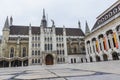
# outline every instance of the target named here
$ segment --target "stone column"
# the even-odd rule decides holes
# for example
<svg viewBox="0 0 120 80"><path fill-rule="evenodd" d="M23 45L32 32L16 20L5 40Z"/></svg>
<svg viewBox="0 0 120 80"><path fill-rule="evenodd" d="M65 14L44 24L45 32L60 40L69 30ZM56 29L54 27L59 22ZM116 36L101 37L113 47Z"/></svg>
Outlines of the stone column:
<svg viewBox="0 0 120 80"><path fill-rule="evenodd" d="M87 56L89 53L88 46L86 42L85 41L85 46Z"/></svg>
<svg viewBox="0 0 120 80"><path fill-rule="evenodd" d="M9 67L11 67L11 60L9 63Z"/></svg>
<svg viewBox="0 0 120 80"><path fill-rule="evenodd" d="M23 66L23 60L22 62L22 68Z"/></svg>
<svg viewBox="0 0 120 80"><path fill-rule="evenodd" d="M96 41L94 41L94 42L95 54L97 53L96 45Z"/></svg>
<svg viewBox="0 0 120 80"><path fill-rule="evenodd" d="M109 38L111 47L113 50L114 47L112 38L113 38L112 34L109 34Z"/></svg>
<svg viewBox="0 0 120 80"><path fill-rule="evenodd" d="M93 53L93 49L92 44L93 46L92 41L90 41L91 53L92 51L91 55L92 54L94 53L95 55L94 51Z"/></svg>
<svg viewBox="0 0 120 80"><path fill-rule="evenodd" d="M102 46L102 51L104 51L104 49L103 38L100 38L101 48Z"/></svg>

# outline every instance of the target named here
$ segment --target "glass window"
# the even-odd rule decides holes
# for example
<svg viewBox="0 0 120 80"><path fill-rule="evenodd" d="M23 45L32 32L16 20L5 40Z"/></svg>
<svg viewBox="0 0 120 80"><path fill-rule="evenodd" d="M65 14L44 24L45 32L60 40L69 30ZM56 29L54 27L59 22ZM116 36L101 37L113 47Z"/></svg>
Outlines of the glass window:
<svg viewBox="0 0 120 80"><path fill-rule="evenodd" d="M34 43L33 42L32 47L34 47Z"/></svg>
<svg viewBox="0 0 120 80"><path fill-rule="evenodd" d="M10 57L14 57L14 48L13 47L11 48Z"/></svg>
<svg viewBox="0 0 120 80"><path fill-rule="evenodd" d="M40 37L38 37L38 40L40 40Z"/></svg>
<svg viewBox="0 0 120 80"><path fill-rule="evenodd" d="M38 59L38 63L40 63L40 59Z"/></svg>
<svg viewBox="0 0 120 80"><path fill-rule="evenodd" d="M37 51L35 51L35 55L37 55Z"/></svg>
<svg viewBox="0 0 120 80"><path fill-rule="evenodd" d="M37 63L37 59L35 59L35 63Z"/></svg>
<svg viewBox="0 0 120 80"><path fill-rule="evenodd" d="M37 47L37 44L35 44L35 47Z"/></svg>
<svg viewBox="0 0 120 80"><path fill-rule="evenodd" d="M34 59L32 59L32 63L34 63Z"/></svg>
<svg viewBox="0 0 120 80"><path fill-rule="evenodd" d="M64 54L64 49L63 51L63 56Z"/></svg>
<svg viewBox="0 0 120 80"><path fill-rule="evenodd" d="M32 37L32 40L34 40L34 37Z"/></svg>
<svg viewBox="0 0 120 80"><path fill-rule="evenodd" d="M38 44L38 47L40 47L40 44Z"/></svg>
<svg viewBox="0 0 120 80"><path fill-rule="evenodd" d="M38 55L40 55L40 51L38 51Z"/></svg>
<svg viewBox="0 0 120 80"><path fill-rule="evenodd" d="M36 35L35 40L37 40L37 36Z"/></svg>
<svg viewBox="0 0 120 80"><path fill-rule="evenodd" d="M26 55L26 48L24 46L23 51L23 57L27 56Z"/></svg>
<svg viewBox="0 0 120 80"><path fill-rule="evenodd" d="M34 51L32 51L32 55L34 55Z"/></svg>

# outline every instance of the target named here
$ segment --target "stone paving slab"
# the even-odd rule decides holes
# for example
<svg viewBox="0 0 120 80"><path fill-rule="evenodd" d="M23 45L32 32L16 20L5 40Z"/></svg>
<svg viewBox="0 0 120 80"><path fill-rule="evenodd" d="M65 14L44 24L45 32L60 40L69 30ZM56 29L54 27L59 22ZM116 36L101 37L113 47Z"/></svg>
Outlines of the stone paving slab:
<svg viewBox="0 0 120 80"><path fill-rule="evenodd" d="M49 78L58 77L56 75L52 74L39 74L41 75L37 74L23 74L25 75L21 75L15 78L16 79L38 79Z"/></svg>
<svg viewBox="0 0 120 80"><path fill-rule="evenodd" d="M70 80L120 80L120 75L108 74L106 75L102 75L90 76L77 77L70 77L66 79Z"/></svg>
<svg viewBox="0 0 120 80"><path fill-rule="evenodd" d="M14 76L15 75L2 75L1 77L0 75L0 80L7 80Z"/></svg>
<svg viewBox="0 0 120 80"><path fill-rule="evenodd" d="M30 79L47 80L120 80L120 61L108 61L106 62L91 63L75 64L61 64L50 66L39 66L41 65L35 66L22 67L10 68L0 68L0 80L12 80L16 79L16 80L20 79L21 80L25 79L30 80Z"/></svg>

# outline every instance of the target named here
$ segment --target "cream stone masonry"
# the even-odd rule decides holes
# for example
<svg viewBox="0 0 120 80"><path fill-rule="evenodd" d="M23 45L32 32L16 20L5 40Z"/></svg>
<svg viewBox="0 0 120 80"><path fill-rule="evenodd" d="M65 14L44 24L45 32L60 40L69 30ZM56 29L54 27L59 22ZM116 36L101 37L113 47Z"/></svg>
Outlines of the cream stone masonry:
<svg viewBox="0 0 120 80"><path fill-rule="evenodd" d="M65 28L65 26L61 27L56 27L55 22L52 20L51 19L52 24L53 25L49 27L47 22L45 14L45 10L43 8L43 15L42 17L40 26L32 26L31 23L27 26L13 25L13 19L14 18L10 17L10 23L8 17L6 19L5 24L3 28L3 32L2 39L0 39L0 50L1 48L0 56L1 54L0 61L0 67L12 67L36 65L49 65L62 64L77 63L81 63L86 62L85 54L85 50L84 39L85 35L82 30L81 28L80 21L78 23L78 28Z"/></svg>
<svg viewBox="0 0 120 80"><path fill-rule="evenodd" d="M115 60L119 60L120 56L119 58L120 52L120 37L119 33L120 29L120 2L119 0L115 3L109 8L98 17L96 22L91 31L92 32L87 33L85 39L85 44L87 52L86 55L87 60L90 62L97 61L95 62L102 61ZM107 14L109 17L106 18ZM92 52L89 51L93 50L92 51ZM90 46L88 45L91 44Z"/></svg>

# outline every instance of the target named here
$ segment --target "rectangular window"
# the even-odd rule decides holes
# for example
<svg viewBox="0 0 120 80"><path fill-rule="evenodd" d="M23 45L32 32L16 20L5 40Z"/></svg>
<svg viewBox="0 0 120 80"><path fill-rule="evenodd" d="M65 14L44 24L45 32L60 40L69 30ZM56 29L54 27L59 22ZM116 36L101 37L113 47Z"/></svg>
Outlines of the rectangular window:
<svg viewBox="0 0 120 80"><path fill-rule="evenodd" d="M52 50L52 43L51 45L51 52Z"/></svg>
<svg viewBox="0 0 120 80"><path fill-rule="evenodd" d="M40 47L40 44L38 44L38 47Z"/></svg>
<svg viewBox="0 0 120 80"><path fill-rule="evenodd" d="M32 47L34 47L34 43L33 42Z"/></svg>
<svg viewBox="0 0 120 80"><path fill-rule="evenodd" d="M38 37L38 40L40 40L40 37Z"/></svg>
<svg viewBox="0 0 120 80"><path fill-rule="evenodd" d="M34 40L34 37L32 37L32 40Z"/></svg>
<svg viewBox="0 0 120 80"><path fill-rule="evenodd" d="M34 55L34 51L32 51L32 55Z"/></svg>

